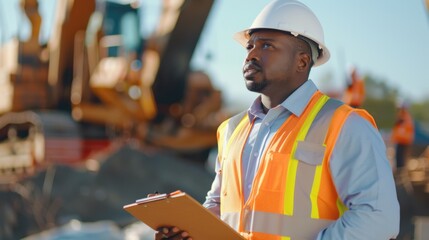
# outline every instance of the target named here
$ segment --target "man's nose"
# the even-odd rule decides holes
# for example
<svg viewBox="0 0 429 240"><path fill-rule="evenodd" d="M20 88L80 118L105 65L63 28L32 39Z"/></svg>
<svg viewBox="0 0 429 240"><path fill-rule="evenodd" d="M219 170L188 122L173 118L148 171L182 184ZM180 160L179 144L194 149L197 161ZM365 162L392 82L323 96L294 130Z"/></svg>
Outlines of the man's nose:
<svg viewBox="0 0 429 240"><path fill-rule="evenodd" d="M253 47L249 49L248 49L246 58L246 62L249 61L259 60L259 50L258 52L257 48Z"/></svg>

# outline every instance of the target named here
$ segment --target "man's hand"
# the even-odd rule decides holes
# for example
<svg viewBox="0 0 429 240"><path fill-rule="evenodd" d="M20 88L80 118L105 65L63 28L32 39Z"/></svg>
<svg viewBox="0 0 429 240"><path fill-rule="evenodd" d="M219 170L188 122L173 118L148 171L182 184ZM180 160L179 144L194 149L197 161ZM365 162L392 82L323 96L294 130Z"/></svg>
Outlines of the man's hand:
<svg viewBox="0 0 429 240"><path fill-rule="evenodd" d="M192 239L187 232L181 230L177 227L172 227L164 226L158 228L155 234L155 240L192 240ZM148 194L147 197L150 197L158 195L158 192L156 192L152 194Z"/></svg>
<svg viewBox="0 0 429 240"><path fill-rule="evenodd" d="M156 233L155 234L155 240L160 240L164 239L167 240L192 240L192 239L187 232L183 231L176 227L161 227L159 228L158 228Z"/></svg>

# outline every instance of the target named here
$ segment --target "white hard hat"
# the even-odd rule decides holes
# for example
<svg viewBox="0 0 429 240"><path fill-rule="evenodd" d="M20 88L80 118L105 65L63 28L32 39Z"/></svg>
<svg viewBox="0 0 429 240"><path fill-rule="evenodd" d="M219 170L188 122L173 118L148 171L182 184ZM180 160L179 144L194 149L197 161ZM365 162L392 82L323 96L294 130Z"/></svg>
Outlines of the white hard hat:
<svg viewBox="0 0 429 240"><path fill-rule="evenodd" d="M301 36L311 40L318 44L319 52L317 59L313 59L314 63L314 66L318 66L328 61L330 54L324 43L324 34L322 26L312 10L302 3L295 0L275 0L264 7L248 29L239 32L234 35L234 39L238 41L241 45L245 46L249 38L249 31L259 29L271 29L289 32L293 35L297 37ZM309 44L312 50L314 56L313 44Z"/></svg>

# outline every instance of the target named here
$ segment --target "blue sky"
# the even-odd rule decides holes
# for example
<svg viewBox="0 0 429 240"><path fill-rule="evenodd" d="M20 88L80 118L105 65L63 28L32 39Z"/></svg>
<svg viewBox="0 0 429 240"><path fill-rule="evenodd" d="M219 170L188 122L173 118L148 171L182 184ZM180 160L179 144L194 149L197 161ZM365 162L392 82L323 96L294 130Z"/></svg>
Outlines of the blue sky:
<svg viewBox="0 0 429 240"><path fill-rule="evenodd" d="M302 0L302 2L311 8L318 17L325 31L325 42L331 53L331 59L324 65L313 69L310 78L323 90L327 89L341 90L344 86L344 75L350 65L356 66L361 74L370 74L379 79L383 79L393 86L399 89L403 97L413 100L418 100L429 96L429 47L429 19L423 0L352 0L348 1L332 0ZM222 90L226 102L233 107L247 107L256 95L246 90L241 72L242 63L245 56L245 50L231 38L234 33L248 27L259 12L269 1L265 0L216 0L195 53L192 65L195 69L201 69L207 71L211 76L215 86ZM13 29L17 28L18 16L8 16L8 25L0 25L0 33L5 39L5 32L14 33ZM147 16L156 17L159 0L140 0L148 6L145 12ZM0 0L0 12L13 6L13 1ZM46 10L56 0L41 0L41 7ZM0 14L0 23L5 21L5 15ZM208 54L212 55L210 59L205 58ZM44 32L43 39L48 33ZM46 18L52 17L49 13ZM21 34L25 37L25 32Z"/></svg>

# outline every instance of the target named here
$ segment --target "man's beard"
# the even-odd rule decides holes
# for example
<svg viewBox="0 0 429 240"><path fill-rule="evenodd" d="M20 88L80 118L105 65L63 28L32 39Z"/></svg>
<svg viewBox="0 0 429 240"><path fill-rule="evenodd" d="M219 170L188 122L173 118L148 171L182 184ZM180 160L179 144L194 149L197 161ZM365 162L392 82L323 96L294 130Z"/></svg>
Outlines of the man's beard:
<svg viewBox="0 0 429 240"><path fill-rule="evenodd" d="M258 83L254 81L248 81L246 80L245 84L247 89L252 92L260 93L264 90L267 85L267 83L268 82L264 81Z"/></svg>

